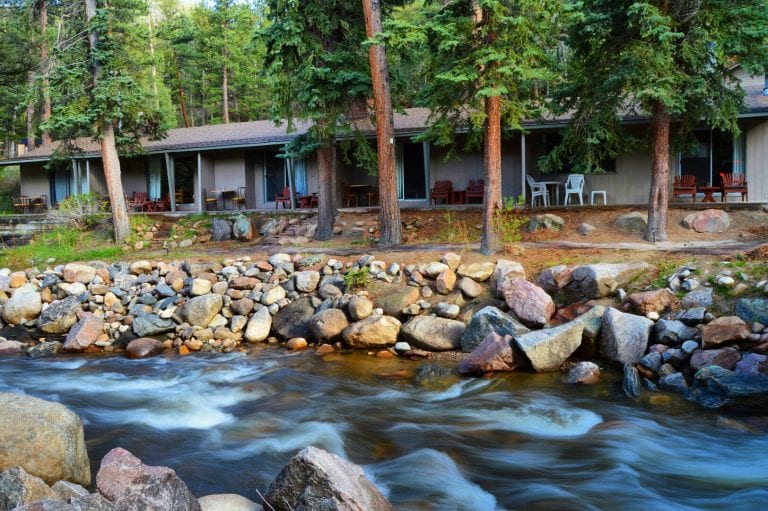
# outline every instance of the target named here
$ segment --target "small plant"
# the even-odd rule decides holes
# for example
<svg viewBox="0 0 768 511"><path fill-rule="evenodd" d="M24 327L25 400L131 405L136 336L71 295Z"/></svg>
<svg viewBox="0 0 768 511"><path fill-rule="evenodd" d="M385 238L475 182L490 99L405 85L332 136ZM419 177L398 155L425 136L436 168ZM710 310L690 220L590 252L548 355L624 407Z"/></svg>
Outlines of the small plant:
<svg viewBox="0 0 768 511"><path fill-rule="evenodd" d="M61 220L65 222L70 226L78 230L82 230L96 226L107 218L107 210L108 204L105 204L97 194L90 194L72 195L60 201L57 209L50 210L50 214L53 218Z"/></svg>
<svg viewBox="0 0 768 511"><path fill-rule="evenodd" d="M661 261L657 264L658 271L658 275L652 283L652 285L656 288L662 289L667 287L667 280L676 270L676 264L671 262Z"/></svg>
<svg viewBox="0 0 768 511"><path fill-rule="evenodd" d="M354 268L348 270L344 277L345 286L350 290L358 288L365 288L369 284L370 278L369 272L367 267L354 269Z"/></svg>
<svg viewBox="0 0 768 511"><path fill-rule="evenodd" d="M522 195L516 198L512 197L504 197L502 208L495 210L493 221L493 227L496 231L500 241L504 245L509 245L520 242L522 238L522 227L527 224L529 220L528 216L523 214L525 201Z"/></svg>

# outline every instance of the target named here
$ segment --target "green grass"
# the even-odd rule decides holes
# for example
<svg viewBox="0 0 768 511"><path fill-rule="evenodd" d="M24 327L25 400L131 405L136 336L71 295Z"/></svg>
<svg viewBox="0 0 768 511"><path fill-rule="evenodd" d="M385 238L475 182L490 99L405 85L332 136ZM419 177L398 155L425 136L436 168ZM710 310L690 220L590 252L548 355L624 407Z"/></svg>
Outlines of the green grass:
<svg viewBox="0 0 768 511"><path fill-rule="evenodd" d="M57 264L75 261L85 261L96 260L113 261L119 258L123 253L121 247L114 244L108 233L93 231L80 231L68 228L60 228L38 235L28 245L11 248L0 252L0 266L18 270L25 269L44 262L50 258L54 258Z"/></svg>

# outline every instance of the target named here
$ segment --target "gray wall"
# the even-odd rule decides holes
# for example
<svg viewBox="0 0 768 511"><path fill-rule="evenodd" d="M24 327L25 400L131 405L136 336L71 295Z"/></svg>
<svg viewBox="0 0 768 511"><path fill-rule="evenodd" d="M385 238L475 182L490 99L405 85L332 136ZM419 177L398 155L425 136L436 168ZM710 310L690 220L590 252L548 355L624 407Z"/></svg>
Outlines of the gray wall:
<svg viewBox="0 0 768 511"><path fill-rule="evenodd" d="M764 201L768 200L768 121L764 121L747 130L746 135L746 173L748 184L750 201Z"/></svg>
<svg viewBox="0 0 768 511"><path fill-rule="evenodd" d="M38 197L42 195L50 196L50 190L49 171L43 168L43 164L29 164L20 166L21 195L26 195L32 197Z"/></svg>

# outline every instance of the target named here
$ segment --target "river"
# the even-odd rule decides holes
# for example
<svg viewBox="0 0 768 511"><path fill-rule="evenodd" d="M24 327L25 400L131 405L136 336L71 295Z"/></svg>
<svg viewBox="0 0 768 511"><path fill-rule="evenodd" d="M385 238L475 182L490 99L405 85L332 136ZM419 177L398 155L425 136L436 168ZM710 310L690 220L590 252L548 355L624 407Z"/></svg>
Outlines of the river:
<svg viewBox="0 0 768 511"><path fill-rule="evenodd" d="M734 419L690 405L677 396L632 401L622 395L615 380L594 386L567 386L558 382L558 374L514 374L477 379L450 378L417 383L409 376L421 363L398 360L379 360L365 354L333 354L322 359L309 352L287 352L281 349L261 348L246 354L171 356L135 361L118 356L74 356L32 360L22 356L0 358L0 390L28 394L65 403L83 418L88 449L94 473L102 456L115 446L125 447L148 464L172 466L198 496L214 493L239 493L257 501L285 462L300 449L311 444L343 456L360 465L399 510L623 510L764 509L768 503L768 434L744 432L725 425Z"/></svg>

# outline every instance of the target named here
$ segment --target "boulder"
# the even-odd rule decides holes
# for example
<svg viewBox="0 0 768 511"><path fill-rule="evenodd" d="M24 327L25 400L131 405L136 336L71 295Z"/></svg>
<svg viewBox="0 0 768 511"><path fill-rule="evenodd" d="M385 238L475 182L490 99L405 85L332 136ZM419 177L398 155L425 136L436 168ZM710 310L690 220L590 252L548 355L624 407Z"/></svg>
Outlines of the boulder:
<svg viewBox="0 0 768 511"><path fill-rule="evenodd" d="M79 282L85 284L89 283L96 277L96 269L91 266L79 263L69 263L64 266L62 273L64 281L70 283Z"/></svg>
<svg viewBox="0 0 768 511"><path fill-rule="evenodd" d="M540 327L546 324L556 311L556 307L553 300L544 290L532 283L522 278L513 278L504 283L502 287L502 292L508 306L522 322L531 327Z"/></svg>
<svg viewBox="0 0 768 511"><path fill-rule="evenodd" d="M208 294L190 299L179 308L179 314L183 320L191 325L206 328L216 315L221 311L223 304L223 297L217 294Z"/></svg>
<svg viewBox="0 0 768 511"><path fill-rule="evenodd" d="M263 507L247 498L236 494L215 494L197 498L202 511L263 511Z"/></svg>
<svg viewBox="0 0 768 511"><path fill-rule="evenodd" d="M575 364L570 368L563 379L565 383L572 384L595 384L599 382L600 378L600 369L595 363L587 361L583 361Z"/></svg>
<svg viewBox="0 0 768 511"><path fill-rule="evenodd" d="M145 337L141 337L130 341L127 346L125 352L127 358L132 359L150 358L162 354L164 350L164 346L163 343L155 339Z"/></svg>
<svg viewBox="0 0 768 511"><path fill-rule="evenodd" d="M373 307L373 303L365 296L358 296L356 295L351 297L348 303L348 311L350 318L354 321L365 319L372 313Z"/></svg>
<svg viewBox="0 0 768 511"><path fill-rule="evenodd" d="M57 493L53 490L40 478L29 474L22 467L17 466L6 469L0 473L0 510L5 511L11 511L30 503L45 499L55 501L60 500Z"/></svg>
<svg viewBox="0 0 768 511"><path fill-rule="evenodd" d="M456 283L456 275L453 271L449 269L439 274L436 279L436 289L438 293L443 294L447 294L453 291Z"/></svg>
<svg viewBox="0 0 768 511"><path fill-rule="evenodd" d="M768 325L768 299L762 298L742 298L737 301L735 305L735 315L740 318L748 324L757 323Z"/></svg>
<svg viewBox="0 0 768 511"><path fill-rule="evenodd" d="M267 290L262 294L261 303L266 306L271 305L286 297L286 292L284 288L280 285L276 285L271 288Z"/></svg>
<svg viewBox="0 0 768 511"><path fill-rule="evenodd" d="M509 260L499 259L497 262L490 279L490 288L499 296L503 296L503 286L506 282L508 280L515 278L525 278L525 271L523 266L518 262ZM471 276L467 274L466 276Z"/></svg>
<svg viewBox="0 0 768 511"><path fill-rule="evenodd" d="M275 511L307 511L312 510L335 511L394 511L394 507L386 499L366 477L362 469L358 466L335 455L314 447L306 447L289 461L269 487L265 499Z"/></svg>
<svg viewBox="0 0 768 511"><path fill-rule="evenodd" d="M230 305L230 309L237 315L247 316L253 310L255 305L253 300L249 298L242 298L237 300L233 300Z"/></svg>
<svg viewBox="0 0 768 511"><path fill-rule="evenodd" d="M709 233L725 232L730 227L730 219L728 213L723 210L717 209L710 209L693 213L685 217L682 224L687 228L699 233L711 232Z"/></svg>
<svg viewBox="0 0 768 511"><path fill-rule="evenodd" d="M489 279L493 273L496 266L493 262L489 261L467 264L463 264L459 265L457 272L460 277L472 279L477 282L483 282Z"/></svg>
<svg viewBox="0 0 768 511"><path fill-rule="evenodd" d="M721 367L730 370L734 370L741 358L739 352L730 346L725 348L712 350L695 350L692 355L690 361L690 366L692 370L696 370L713 365Z"/></svg>
<svg viewBox="0 0 768 511"><path fill-rule="evenodd" d="M646 230L647 226L647 214L636 212L630 212L619 216L614 222L615 227L620 230L630 232L641 232Z"/></svg>
<svg viewBox="0 0 768 511"><path fill-rule="evenodd" d="M261 227L260 231L261 235L266 236L275 236L280 233L285 229L288 224L288 220L286 218L278 217L268 219ZM271 260L270 258L270 263L274 265Z"/></svg>
<svg viewBox="0 0 768 511"><path fill-rule="evenodd" d="M430 351L444 351L457 349L460 345L462 336L467 328L463 322L445 318L430 316L416 316L404 324L401 330L404 340L413 346Z"/></svg>
<svg viewBox="0 0 768 511"><path fill-rule="evenodd" d="M352 348L377 348L393 346L396 342L401 328L401 322L395 317L383 315L371 315L365 319L351 324L343 331L342 335L345 343Z"/></svg>
<svg viewBox="0 0 768 511"><path fill-rule="evenodd" d="M62 346L62 343L58 341L45 341L31 347L26 350L27 356L31 358L40 358L49 356L57 354L60 350Z"/></svg>
<svg viewBox="0 0 768 511"><path fill-rule="evenodd" d="M18 341L0 340L0 355L14 355L19 354L23 351L24 345Z"/></svg>
<svg viewBox="0 0 768 511"><path fill-rule="evenodd" d="M121 448L115 448L105 455L96 477L96 485L99 492L119 509L153 511L200 511L201 507L191 491L171 468L145 465L128 451Z"/></svg>
<svg viewBox="0 0 768 511"><path fill-rule="evenodd" d="M459 283L459 289L466 297L471 298L475 298L481 295L484 289L483 286L478 283L474 280L468 277L463 277Z"/></svg>
<svg viewBox="0 0 768 511"><path fill-rule="evenodd" d="M663 375L659 380L659 387L663 390L675 392L685 392L690 388L684 374L681 372L675 372L673 373Z"/></svg>
<svg viewBox="0 0 768 511"><path fill-rule="evenodd" d="M551 213L544 214L538 214L531 217L528 223L527 228L529 232L533 233L539 230L549 230L560 231L565 225L565 221L563 218Z"/></svg>
<svg viewBox="0 0 768 511"><path fill-rule="evenodd" d="M737 316L726 316L717 318L705 325L702 334L702 347L705 349L718 346L726 342L737 341L748 339L751 332L750 326Z"/></svg>
<svg viewBox="0 0 768 511"><path fill-rule="evenodd" d="M713 288L709 287L703 287L687 293L681 301L681 307L685 309L700 307L707 308L713 306Z"/></svg>
<svg viewBox="0 0 768 511"><path fill-rule="evenodd" d="M375 305L383 310L385 315L400 317L402 310L419 300L420 296L419 288L410 286L405 286L385 284L372 285L375 298Z"/></svg>
<svg viewBox="0 0 768 511"><path fill-rule="evenodd" d="M557 327L534 331L513 337L515 342L537 372L552 371L557 370L581 345L584 323L577 321L572 321Z"/></svg>
<svg viewBox="0 0 768 511"><path fill-rule="evenodd" d="M349 325L349 321L342 310L330 308L317 313L310 319L310 327L312 331L314 340L319 343L333 343L341 340L342 333Z"/></svg>
<svg viewBox="0 0 768 511"><path fill-rule="evenodd" d="M648 313L655 312L660 314L669 310L676 310L680 305L679 300L673 292L668 289L664 288L663 289L653 290L643 292L633 293L627 296L625 301L630 307L632 311L642 315L647 315Z"/></svg>
<svg viewBox="0 0 768 511"><path fill-rule="evenodd" d="M652 270L652 266L644 262L614 264L602 263L579 266L575 267L570 274L570 279L565 290L569 296L582 298L600 298L611 295L620 287L625 287L638 276L646 274Z"/></svg>
<svg viewBox="0 0 768 511"><path fill-rule="evenodd" d="M43 311L38 319L38 326L42 332L53 334L62 334L68 332L73 325L77 322L77 313L81 311L82 307L78 298L70 296L52 303Z"/></svg>
<svg viewBox="0 0 768 511"><path fill-rule="evenodd" d="M232 227L232 234L235 239L245 241L252 241L255 236L252 220L241 214L233 218Z"/></svg>
<svg viewBox="0 0 768 511"><path fill-rule="evenodd" d="M197 279L193 279L190 289L190 296L200 296L205 295L210 293L212 288L212 283L210 280L199 278L195 278Z"/></svg>
<svg viewBox="0 0 768 511"><path fill-rule="evenodd" d="M768 377L768 357L764 355L755 353L745 353L737 364L735 369L738 373L750 375L761 374Z"/></svg>
<svg viewBox="0 0 768 511"><path fill-rule="evenodd" d="M272 325L273 332L279 337L284 340L288 340L297 337L310 338L312 334L310 327L310 321L315 312L312 302L311 297L303 297L287 305L276 313L273 318Z"/></svg>
<svg viewBox="0 0 768 511"><path fill-rule="evenodd" d="M761 375L747 375L730 371L718 366L707 366L697 371L694 377L693 388L685 394L687 399L708 408L728 407L737 411L763 413L768 405L768 377Z"/></svg>
<svg viewBox="0 0 768 511"><path fill-rule="evenodd" d="M232 238L232 223L228 220L221 218L214 217L212 220L211 231L212 237L212 241L217 242L231 240Z"/></svg>
<svg viewBox="0 0 768 511"><path fill-rule="evenodd" d="M654 338L658 343L676 346L680 345L685 341L693 339L698 333L698 329L687 326L684 322L677 320L673 320L659 319L654 326Z"/></svg>
<svg viewBox="0 0 768 511"><path fill-rule="evenodd" d="M151 262L146 260L139 260L131 263L129 267L129 271L134 275L148 274L152 272L153 266Z"/></svg>
<svg viewBox="0 0 768 511"><path fill-rule="evenodd" d="M421 273L431 278L436 278L442 273L446 271L450 270L449 265L439 262L434 262L434 261L420 267Z"/></svg>
<svg viewBox="0 0 768 511"><path fill-rule="evenodd" d="M582 344L579 349L577 355L584 358L592 358L597 356L599 349L598 345L602 329L602 318L606 309L603 305L595 305L585 312L573 319L580 322L585 326L582 335Z"/></svg>
<svg viewBox="0 0 768 511"><path fill-rule="evenodd" d="M62 347L62 351L83 351L97 341L98 336L102 334L104 330L104 319L91 313L86 313L82 318L68 333Z"/></svg>
<svg viewBox="0 0 768 511"><path fill-rule="evenodd" d="M460 374L480 374L489 372L512 371L525 364L524 358L521 353L515 351L511 342L513 338L509 335L502 336L492 331L469 355L460 362L458 369Z"/></svg>
<svg viewBox="0 0 768 511"><path fill-rule="evenodd" d="M42 478L48 485L60 480L66 480L85 486L89 485L91 480L90 467L84 440L83 424L78 416L61 404L35 398L30 396L5 393L0 394L0 470L19 465L32 475Z"/></svg>
<svg viewBox="0 0 768 511"><path fill-rule="evenodd" d="M465 352L472 352L492 331L502 336L509 335L513 336L522 334L530 331L527 327L508 314L493 306L487 306L473 315L462 336L461 341L461 349Z"/></svg>
<svg viewBox="0 0 768 511"><path fill-rule="evenodd" d="M435 311L438 316L450 319L456 319L460 312L460 308L457 304L444 302L440 302L435 306Z"/></svg>
<svg viewBox="0 0 768 511"><path fill-rule="evenodd" d="M320 280L320 273L316 271L302 271L294 273L296 291L308 293L315 291Z"/></svg>
<svg viewBox="0 0 768 511"><path fill-rule="evenodd" d="M248 342L253 343L262 341L268 338L271 330L272 322L272 317L267 307L260 306L254 313L247 324L244 335L244 339Z"/></svg>
<svg viewBox="0 0 768 511"><path fill-rule="evenodd" d="M155 314L149 314L143 313L137 315L134 319L131 326L135 334L141 337L155 336L167 332L174 330L175 324L171 319L164 319Z"/></svg>
<svg viewBox="0 0 768 511"><path fill-rule="evenodd" d="M585 236L586 236L597 230L595 226L585 222L581 223L577 226L577 231L580 235Z"/></svg>
<svg viewBox="0 0 768 511"><path fill-rule="evenodd" d="M638 370L634 365L627 363L623 365L623 371L622 388L625 394L626 395L631 398L636 398L640 396L641 392L641 384Z"/></svg>
<svg viewBox="0 0 768 511"><path fill-rule="evenodd" d="M31 291L21 292L25 288L21 288L15 292L2 308L2 319L7 323L18 325L37 318L40 314L42 309L42 302L40 293Z"/></svg>
<svg viewBox="0 0 768 511"><path fill-rule="evenodd" d="M626 364L634 364L642 358L646 351L651 330L654 324L652 320L636 315L623 313L613 308L607 308L603 315L600 344L600 353L605 359Z"/></svg>

